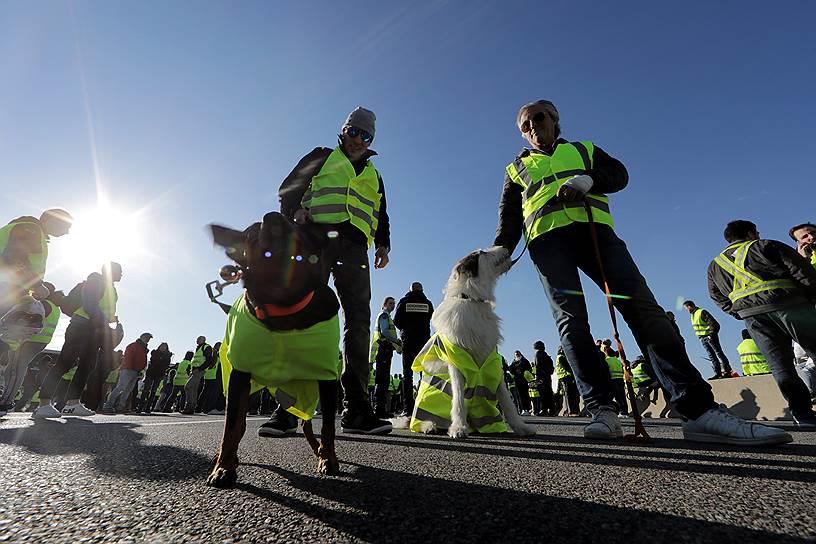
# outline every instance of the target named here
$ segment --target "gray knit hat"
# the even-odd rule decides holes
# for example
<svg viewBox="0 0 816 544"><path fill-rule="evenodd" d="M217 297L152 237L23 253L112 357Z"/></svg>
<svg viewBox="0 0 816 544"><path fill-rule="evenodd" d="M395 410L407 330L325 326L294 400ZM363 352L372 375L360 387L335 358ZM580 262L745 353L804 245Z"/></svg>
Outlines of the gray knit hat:
<svg viewBox="0 0 816 544"><path fill-rule="evenodd" d="M367 132L373 137L375 134L375 125L376 117L374 112L359 106L349 114L343 126L352 126Z"/></svg>

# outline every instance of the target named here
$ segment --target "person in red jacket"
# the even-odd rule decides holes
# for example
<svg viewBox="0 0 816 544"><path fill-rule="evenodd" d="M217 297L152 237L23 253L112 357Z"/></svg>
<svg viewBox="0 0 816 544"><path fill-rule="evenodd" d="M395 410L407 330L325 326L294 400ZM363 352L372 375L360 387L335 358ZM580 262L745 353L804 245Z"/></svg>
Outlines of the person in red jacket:
<svg viewBox="0 0 816 544"><path fill-rule="evenodd" d="M103 408L103 413L113 414L123 410L126 402L138 381L140 373L147 365L148 344L153 335L149 333L143 333L138 339L126 347L117 384L111 393Z"/></svg>

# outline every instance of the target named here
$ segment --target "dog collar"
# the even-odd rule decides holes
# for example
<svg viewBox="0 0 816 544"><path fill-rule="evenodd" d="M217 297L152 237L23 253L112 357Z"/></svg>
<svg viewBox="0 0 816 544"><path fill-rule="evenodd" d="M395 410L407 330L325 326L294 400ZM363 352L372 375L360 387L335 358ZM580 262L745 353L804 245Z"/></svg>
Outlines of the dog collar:
<svg viewBox="0 0 816 544"><path fill-rule="evenodd" d="M282 317L292 315L304 309L311 301L314 295L314 291L310 291L300 302L290 306L281 306L272 304L258 305L255 306L254 311L255 316L260 320L262 320L268 317Z"/></svg>
<svg viewBox="0 0 816 544"><path fill-rule="evenodd" d="M479 299L478 299L471 297L464 293L459 293L461 294L453 295L454 298L458 298L475 302L492 304L493 302L489 300Z"/></svg>

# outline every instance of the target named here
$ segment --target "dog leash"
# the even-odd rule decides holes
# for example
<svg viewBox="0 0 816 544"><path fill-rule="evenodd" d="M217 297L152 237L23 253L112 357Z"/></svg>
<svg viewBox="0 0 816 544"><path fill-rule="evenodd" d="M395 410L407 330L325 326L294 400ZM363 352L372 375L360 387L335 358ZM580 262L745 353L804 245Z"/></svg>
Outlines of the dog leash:
<svg viewBox="0 0 816 544"><path fill-rule="evenodd" d="M529 245L529 241L525 236L525 243L522 251L519 255L519 256L514 259L511 259L511 261L510 268L511 268L520 260L527 250Z"/></svg>
<svg viewBox="0 0 816 544"><path fill-rule="evenodd" d="M644 427L634 391L630 366L620 339L615 311L612 300L612 294L605 274L594 220L589 202L584 198L584 206L586 210L595 255L606 295L607 305L613 329L613 336L623 364L624 376L629 402L632 408L635 426L635 431L633 435L626 435L627 440L649 441L650 437Z"/></svg>

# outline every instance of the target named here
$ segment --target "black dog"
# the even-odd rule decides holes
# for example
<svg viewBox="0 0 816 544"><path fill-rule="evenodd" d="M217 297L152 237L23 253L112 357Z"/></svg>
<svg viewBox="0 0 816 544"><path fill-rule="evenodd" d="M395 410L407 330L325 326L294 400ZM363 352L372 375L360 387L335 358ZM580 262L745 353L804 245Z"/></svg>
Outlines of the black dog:
<svg viewBox="0 0 816 544"><path fill-rule="evenodd" d="M297 226L276 211L265 214L262 222L254 224L242 232L211 224L214 242L226 249L227 256L237 263L237 267L223 267L221 276L232 282L243 281L245 293L230 310L226 343L231 354L224 367L233 369L228 377L227 406L224 433L218 454L207 480L208 485L218 487L232 487L237 480L238 446L245 430L252 379L264 385L262 369L251 367L257 363L238 360L242 352L235 347L242 327L254 329L254 334L258 334L255 323L260 322L273 334L309 329L316 326L334 331L339 305L336 295L328 286L321 251L327 241L327 235L319 225ZM328 361L317 363L333 369L334 379L317 379L317 387L324 415L319 443L314 435L309 417L303 421L303 432L318 459L318 472L331 475L339 473L339 464L335 450L335 415L337 406L336 366L339 332L338 325L335 338L330 336L319 352L333 353L333 357ZM244 352L263 350L263 342L254 339L249 342L243 341ZM287 359L298 360L298 353L287 351ZM278 393L278 401L287 406ZM242 320L236 317L243 310Z"/></svg>

